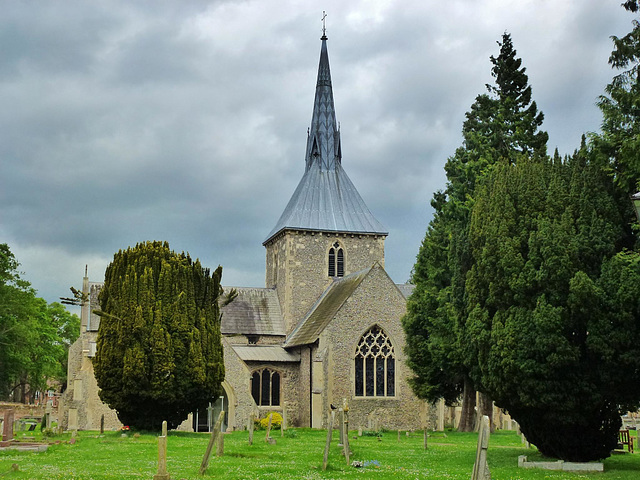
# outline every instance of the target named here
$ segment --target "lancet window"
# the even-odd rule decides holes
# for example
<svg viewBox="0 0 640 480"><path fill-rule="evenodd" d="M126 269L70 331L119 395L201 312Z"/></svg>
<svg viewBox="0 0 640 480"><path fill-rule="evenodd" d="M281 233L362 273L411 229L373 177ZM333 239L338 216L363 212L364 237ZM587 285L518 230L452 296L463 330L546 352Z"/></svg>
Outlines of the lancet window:
<svg viewBox="0 0 640 480"><path fill-rule="evenodd" d="M344 251L338 242L335 242L330 249L328 255L328 277L340 277L344 276L345 266Z"/></svg>
<svg viewBox="0 0 640 480"><path fill-rule="evenodd" d="M361 338L356 348L355 355L355 396L366 397L395 396L395 357L393 345L384 331L377 325L370 328Z"/></svg>
<svg viewBox="0 0 640 480"><path fill-rule="evenodd" d="M258 406L280 406L280 399L281 377L279 372L267 368L255 371L254 371L251 378L251 391L254 400Z"/></svg>

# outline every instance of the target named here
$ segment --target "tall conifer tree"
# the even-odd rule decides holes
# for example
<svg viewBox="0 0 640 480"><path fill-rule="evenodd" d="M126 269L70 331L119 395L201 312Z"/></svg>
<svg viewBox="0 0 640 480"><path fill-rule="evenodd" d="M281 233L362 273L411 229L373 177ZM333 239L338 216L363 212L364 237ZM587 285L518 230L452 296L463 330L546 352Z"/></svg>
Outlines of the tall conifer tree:
<svg viewBox="0 0 640 480"><path fill-rule="evenodd" d="M222 268L218 267L213 273L202 267L198 260L193 261L188 255L172 252L166 242L147 242L117 253L105 272L105 283L100 295L101 316L94 367L101 399L117 412L121 423L143 429L159 429L163 420L167 421L170 428L174 428L187 418L188 413L204 407L221 393L221 383L224 378L224 366L221 340L219 304L222 300L223 291L220 284ZM233 298L233 290L226 301Z"/></svg>
<svg viewBox="0 0 640 480"><path fill-rule="evenodd" d="M520 156L545 156L548 135L539 129L544 117L532 99L531 88L521 60L517 57L510 35L506 32L499 43L500 51L498 57L490 56L495 85L487 85L488 94L477 95L463 125L463 144L447 162L445 166L448 181L445 191L436 193L432 202L435 212L420 249L411 279L416 287L408 302L408 312L402 321L407 335L408 362L415 374L412 385L416 394L431 401L441 398L451 401L463 391L463 411L460 429L466 431L473 429L475 389L482 386L471 382L472 370L477 368L474 360L476 353L470 346L467 329L466 280L472 262L468 238L469 222L477 186L499 160L515 163Z"/></svg>

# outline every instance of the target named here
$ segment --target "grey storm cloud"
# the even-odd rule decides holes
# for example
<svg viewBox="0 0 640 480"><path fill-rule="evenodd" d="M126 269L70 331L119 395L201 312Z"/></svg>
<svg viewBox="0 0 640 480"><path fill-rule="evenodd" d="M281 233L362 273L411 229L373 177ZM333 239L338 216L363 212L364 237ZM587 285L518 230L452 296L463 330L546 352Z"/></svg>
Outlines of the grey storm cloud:
<svg viewBox="0 0 640 480"><path fill-rule="evenodd" d="M498 54L497 40L508 30L526 69L539 107L544 113L550 152L571 153L585 132L598 130L601 117L595 103L614 73L606 63L612 46L609 36L628 33L633 18L614 1L589 0L545 1L470 0L438 1L327 1L318 6L292 0L192 2L111 1L6 2L0 22L0 102L0 242L8 243L34 287L50 302L67 293L70 285L78 286L86 263L92 280L99 280L115 251L151 239L170 241L172 249L188 251L210 268L222 263L226 285L262 286L264 281L264 251L261 243L276 222L303 173L306 133L311 117L320 46L322 8L328 12L327 29L337 117L341 124L344 167L374 214L390 230L386 250L386 267L395 281L406 282L431 215L429 203L434 191L445 187L444 163L460 144L464 113L491 80L489 56Z"/></svg>

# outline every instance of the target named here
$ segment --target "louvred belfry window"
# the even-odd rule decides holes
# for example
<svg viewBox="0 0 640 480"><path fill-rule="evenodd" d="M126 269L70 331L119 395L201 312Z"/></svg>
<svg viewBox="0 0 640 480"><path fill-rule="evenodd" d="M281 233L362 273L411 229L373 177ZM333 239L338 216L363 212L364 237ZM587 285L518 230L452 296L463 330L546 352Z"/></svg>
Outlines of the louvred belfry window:
<svg viewBox="0 0 640 480"><path fill-rule="evenodd" d="M251 392L254 400L258 406L280 406L280 383L281 378L279 373L270 369L263 369L253 372L251 379Z"/></svg>
<svg viewBox="0 0 640 480"><path fill-rule="evenodd" d="M345 269L344 252L342 248L338 242L335 242L329 251L328 256L328 277L343 277Z"/></svg>
<svg viewBox="0 0 640 480"><path fill-rule="evenodd" d="M374 326L361 337L355 352L355 395L363 397L386 396L395 396L395 358L394 349L389 338L379 326Z"/></svg>

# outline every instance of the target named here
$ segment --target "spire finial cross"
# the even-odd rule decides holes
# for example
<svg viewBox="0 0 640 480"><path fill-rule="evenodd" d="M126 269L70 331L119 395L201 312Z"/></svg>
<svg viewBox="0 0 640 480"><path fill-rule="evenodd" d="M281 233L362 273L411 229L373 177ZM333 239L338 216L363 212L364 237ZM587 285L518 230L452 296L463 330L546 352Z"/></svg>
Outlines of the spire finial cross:
<svg viewBox="0 0 640 480"><path fill-rule="evenodd" d="M326 19L327 15L325 11L323 11L323 15L321 21L322 19L323 27L323 36L326 36Z"/></svg>

